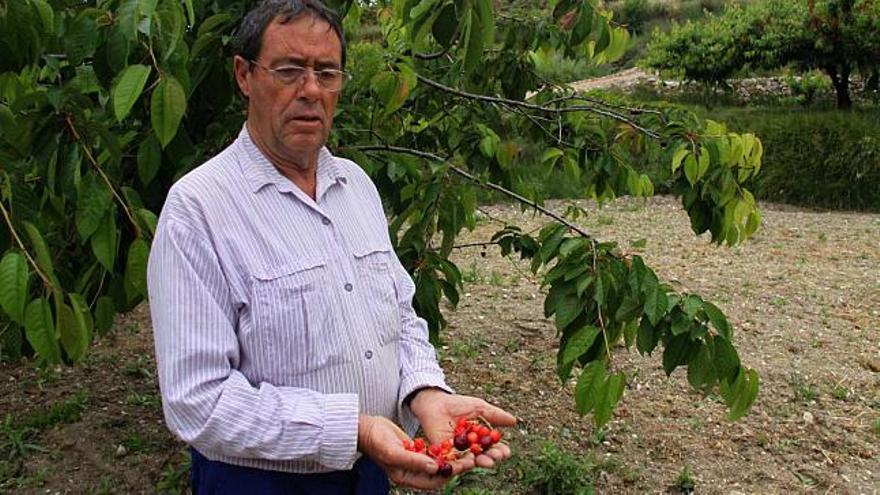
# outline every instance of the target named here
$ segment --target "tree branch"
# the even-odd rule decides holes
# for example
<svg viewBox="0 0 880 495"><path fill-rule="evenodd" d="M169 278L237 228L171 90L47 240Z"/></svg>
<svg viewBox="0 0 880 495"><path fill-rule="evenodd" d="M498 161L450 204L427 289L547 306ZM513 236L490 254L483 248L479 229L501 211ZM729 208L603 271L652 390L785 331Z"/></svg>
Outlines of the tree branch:
<svg viewBox="0 0 880 495"><path fill-rule="evenodd" d="M51 290L56 290L57 288L42 271L26 248L14 227L9 214L1 200L0 202L0 210L9 229L12 236L25 255L28 261L32 266L37 274L42 280L44 285Z"/></svg>
<svg viewBox="0 0 880 495"><path fill-rule="evenodd" d="M448 93L472 100L515 108L521 108L544 113L563 114L583 111L598 114L628 124L640 132L654 139L660 139L660 135L655 132L640 125L633 120L618 113L588 105L577 105L555 108L504 98L471 93L450 87L417 74L418 80L428 85Z"/></svg>
<svg viewBox="0 0 880 495"><path fill-rule="evenodd" d="M593 238L586 230L555 212L542 206L535 202L501 186L490 182L485 182L461 168L451 164L449 159L432 153L408 148L384 145L357 145L343 148L352 150L365 151L379 151L408 154L433 160L447 163L452 171L464 178L482 187L499 192L544 214L556 220L587 239Z"/></svg>
<svg viewBox="0 0 880 495"><path fill-rule="evenodd" d="M83 140L74 125L68 114L66 121L77 142L81 145L91 163L108 187L113 195L121 206L132 224L138 237L142 237L142 232L126 203L116 190L109 178L101 168L92 154L89 148Z"/></svg>

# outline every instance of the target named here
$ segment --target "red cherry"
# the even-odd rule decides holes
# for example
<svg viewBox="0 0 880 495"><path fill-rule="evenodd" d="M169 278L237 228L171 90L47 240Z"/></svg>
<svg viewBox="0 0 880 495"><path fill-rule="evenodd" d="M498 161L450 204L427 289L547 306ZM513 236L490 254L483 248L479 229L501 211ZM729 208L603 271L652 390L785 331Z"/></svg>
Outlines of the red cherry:
<svg viewBox="0 0 880 495"><path fill-rule="evenodd" d="M480 444L484 450L486 450L490 448L493 444L494 443L490 435L484 435L480 440Z"/></svg>
<svg viewBox="0 0 880 495"><path fill-rule="evenodd" d="M425 448L425 444L424 439L420 438L416 438L414 442L413 443L413 449L418 452L422 452Z"/></svg>
<svg viewBox="0 0 880 495"><path fill-rule="evenodd" d="M479 442L479 435L475 432L471 432L467 434L467 439L469 443L470 444L474 444Z"/></svg>
<svg viewBox="0 0 880 495"><path fill-rule="evenodd" d="M490 432L490 436L493 442L494 443L498 443L502 437L502 433L500 430L494 429Z"/></svg>
<svg viewBox="0 0 880 495"><path fill-rule="evenodd" d="M475 455L479 455L481 454L483 450L480 444L476 443L475 443L470 446L470 451Z"/></svg>
<svg viewBox="0 0 880 495"><path fill-rule="evenodd" d="M462 433L456 436L454 440L454 445L456 449L461 450L467 450L471 443L468 439L467 435Z"/></svg>
<svg viewBox="0 0 880 495"><path fill-rule="evenodd" d="M440 465L438 469L438 473L439 475L444 477L448 477L452 476L453 472L453 469L451 465L447 463L445 463Z"/></svg>

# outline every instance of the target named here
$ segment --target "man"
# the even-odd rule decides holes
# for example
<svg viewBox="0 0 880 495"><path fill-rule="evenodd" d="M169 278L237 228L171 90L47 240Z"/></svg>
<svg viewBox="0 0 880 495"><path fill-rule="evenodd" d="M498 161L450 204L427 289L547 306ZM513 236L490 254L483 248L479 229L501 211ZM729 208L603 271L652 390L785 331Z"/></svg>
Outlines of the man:
<svg viewBox="0 0 880 495"><path fill-rule="evenodd" d="M480 415L501 426L513 425L513 416L479 399L451 393L427 337L425 322L413 313L414 284L392 251L385 218L375 187L357 165L331 155L325 147L340 91L344 82L345 43L338 18L317 0L266 0L245 16L239 31L233 72L248 105L247 122L235 143L176 183L168 194L151 251L148 279L160 384L166 421L175 434L192 446L193 493L388 493L388 478L402 486L431 490L444 484L432 458L404 450L401 441L408 438L397 422L412 435L419 423L432 443L451 437L456 417ZM507 445L498 445L476 458L467 457L453 463L456 474L478 465L487 467L510 456Z"/></svg>

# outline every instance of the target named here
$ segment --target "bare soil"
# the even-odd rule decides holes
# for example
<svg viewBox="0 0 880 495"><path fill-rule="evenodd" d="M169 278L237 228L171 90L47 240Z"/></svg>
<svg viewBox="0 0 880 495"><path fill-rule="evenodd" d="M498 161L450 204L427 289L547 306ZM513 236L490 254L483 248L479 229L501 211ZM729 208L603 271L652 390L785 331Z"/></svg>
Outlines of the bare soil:
<svg viewBox="0 0 880 495"><path fill-rule="evenodd" d="M763 204L764 225L752 240L736 248L717 247L691 233L686 215L672 198L661 197L648 200L622 200L600 209L583 201L589 215L578 221L602 240L616 240L624 250L641 254L663 279L717 302L736 327L736 343L745 364L759 370L762 390L750 414L736 423L727 421L723 404L690 390L682 369L666 378L658 356L641 357L636 350L616 349L612 366L627 373L627 388L613 420L602 432L574 412L571 384L561 385L554 371L557 338L551 321L543 317L540 283L523 262L501 258L496 248L462 248L453 254L467 281L458 310L445 309L449 322L439 354L450 383L458 392L485 397L518 415L521 423L506 434L517 456L494 472L468 476L453 493L541 493L525 482L534 474L543 444L552 443L573 460L585 463L598 493L665 493L673 490L684 467L692 474L696 493L781 493L804 492L871 494L880 492L880 215L809 211ZM65 416L25 438L34 446L0 473L0 493L171 493L186 482L184 447L163 428L146 306L120 317L111 335L98 341L84 365L44 372L27 362L0 363L0 418L12 415L0 438L0 445L7 445L15 428L79 397L82 413ZM459 239L462 244L485 241L507 221L537 229L545 220L508 205L484 206L477 230ZM566 204L555 202L550 205L562 212Z"/></svg>

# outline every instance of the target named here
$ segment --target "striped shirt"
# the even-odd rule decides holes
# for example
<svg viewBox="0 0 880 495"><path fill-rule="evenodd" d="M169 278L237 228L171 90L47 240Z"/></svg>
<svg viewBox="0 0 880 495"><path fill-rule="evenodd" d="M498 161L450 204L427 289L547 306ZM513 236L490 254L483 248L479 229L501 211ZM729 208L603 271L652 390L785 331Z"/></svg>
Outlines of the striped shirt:
<svg viewBox="0 0 880 495"><path fill-rule="evenodd" d="M358 414L380 415L399 422L411 435L419 424L403 400L419 387L434 386L449 390L427 335L426 323L413 312L414 284L392 250L386 220L375 186L357 164L320 150L315 201L282 175L255 146L245 127L232 145L178 181L170 190L160 217L148 264L148 281L160 387L166 421L172 432L213 460L270 470L306 473L350 469L356 459Z"/></svg>

